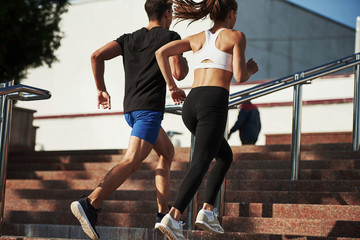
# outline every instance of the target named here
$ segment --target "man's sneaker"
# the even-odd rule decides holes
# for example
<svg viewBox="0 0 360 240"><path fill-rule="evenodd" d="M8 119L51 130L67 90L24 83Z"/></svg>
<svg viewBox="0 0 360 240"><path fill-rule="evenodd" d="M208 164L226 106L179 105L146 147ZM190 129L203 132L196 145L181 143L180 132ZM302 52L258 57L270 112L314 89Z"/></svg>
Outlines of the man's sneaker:
<svg viewBox="0 0 360 240"><path fill-rule="evenodd" d="M217 212L215 208L214 211L210 211L202 209L201 209L198 214L196 220L195 225L199 227L204 230L215 233L224 233L224 229L221 226L217 218Z"/></svg>
<svg viewBox="0 0 360 240"><path fill-rule="evenodd" d="M101 209L95 209L90 203L87 197L84 197L79 200L71 203L71 210L74 215L79 221L83 230L88 236L90 238L93 240L99 240L100 237L95 228L95 226L97 223L97 216L100 211L101 213Z"/></svg>
<svg viewBox="0 0 360 240"><path fill-rule="evenodd" d="M170 216L169 214L166 214L163 218L159 224L157 224L156 228L160 230L169 240L185 240L185 238L183 235L183 225L182 221L177 221Z"/></svg>

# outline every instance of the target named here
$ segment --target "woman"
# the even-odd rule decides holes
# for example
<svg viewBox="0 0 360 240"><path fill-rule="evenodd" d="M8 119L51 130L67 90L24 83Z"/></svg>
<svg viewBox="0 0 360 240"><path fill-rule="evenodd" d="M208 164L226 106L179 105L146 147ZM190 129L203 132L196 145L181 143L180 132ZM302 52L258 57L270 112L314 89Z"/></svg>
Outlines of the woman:
<svg viewBox="0 0 360 240"><path fill-rule="evenodd" d="M232 151L224 137L228 108L229 89L232 76L238 82L246 82L258 69L257 65L251 58L247 63L245 57L246 39L243 33L232 29L236 23L237 9L237 0L205 0L197 3L191 0L173 0L174 6L174 17L180 20L190 20L194 21L204 18L209 14L214 26L207 30L178 41L174 41L160 48L156 53L157 61L168 86L175 104L180 104L185 98L184 92L178 88L171 74L169 57L175 55L192 50L194 54L194 81L191 90L184 103L182 113L183 122L195 137L195 146L191 166L180 186L173 206L169 212L156 227L170 239L185 239L182 232L182 225L179 220L183 212L197 191L213 159L217 159L208 177L203 207L199 212L196 219L196 225L205 230L217 233L225 233L219 223L214 210L214 203L219 190L232 161Z"/></svg>

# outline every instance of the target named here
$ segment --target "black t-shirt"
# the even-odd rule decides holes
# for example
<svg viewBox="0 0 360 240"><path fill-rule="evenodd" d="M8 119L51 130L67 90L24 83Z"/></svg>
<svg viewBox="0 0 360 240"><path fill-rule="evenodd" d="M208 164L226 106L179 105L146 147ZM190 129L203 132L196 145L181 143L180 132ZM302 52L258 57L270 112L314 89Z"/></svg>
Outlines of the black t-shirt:
<svg viewBox="0 0 360 240"><path fill-rule="evenodd" d="M171 41L180 39L180 35L175 32L159 27L155 27L150 30L142 28L130 34L125 34L121 36L116 40L121 47L123 52L123 61L125 72L125 86L124 109L124 113L136 110L147 110L164 111L166 90L166 83L157 64L155 53L160 47Z"/></svg>

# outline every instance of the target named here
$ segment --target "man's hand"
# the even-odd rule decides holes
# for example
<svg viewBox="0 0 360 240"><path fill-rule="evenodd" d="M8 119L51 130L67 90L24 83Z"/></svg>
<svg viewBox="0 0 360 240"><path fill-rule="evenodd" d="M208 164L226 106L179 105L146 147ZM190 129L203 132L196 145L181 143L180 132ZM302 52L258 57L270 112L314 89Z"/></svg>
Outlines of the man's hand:
<svg viewBox="0 0 360 240"><path fill-rule="evenodd" d="M108 93L109 92L103 91L98 91L98 109L100 109L100 105L102 109L109 109L109 110L111 109L110 96Z"/></svg>
<svg viewBox="0 0 360 240"><path fill-rule="evenodd" d="M173 100L176 105L180 104L185 100L186 96L185 92L181 89L177 88L179 87L175 87L170 90L171 96Z"/></svg>

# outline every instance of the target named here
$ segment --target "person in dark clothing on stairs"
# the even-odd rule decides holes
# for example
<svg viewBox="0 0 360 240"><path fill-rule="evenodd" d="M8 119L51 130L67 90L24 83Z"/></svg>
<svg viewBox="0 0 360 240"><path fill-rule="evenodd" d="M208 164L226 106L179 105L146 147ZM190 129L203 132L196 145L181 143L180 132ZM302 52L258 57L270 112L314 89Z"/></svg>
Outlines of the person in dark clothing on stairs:
<svg viewBox="0 0 360 240"><path fill-rule="evenodd" d="M91 194L71 203L71 211L80 222L83 230L91 239L96 240L100 238L95 226L102 202L136 171L140 168L141 164L153 149L158 153L159 159L156 169L155 180L158 207L157 222L169 211L168 197L169 191L170 167L174 156L174 148L168 136L161 126L165 105L166 83L156 62L155 52L162 46L169 42L181 39L178 33L169 30L172 19L172 4L165 0L146 0L145 7L149 20L148 26L129 34L124 34L114 41L110 42L93 53L91 58L92 68L98 94L98 108L111 109L110 96L106 88L104 78L104 62L119 56L123 57L125 76L125 86L124 109L125 118L132 130L128 147L123 159L107 173L104 178ZM187 60L180 55L171 57L171 74L178 80L184 79L188 72ZM179 89L171 90L171 95L181 99L185 98L185 92Z"/></svg>
<svg viewBox="0 0 360 240"><path fill-rule="evenodd" d="M230 130L228 136L228 140L233 132L239 131L239 135L242 145L253 145L257 142L259 133L261 129L261 125L260 114L256 105L252 104L250 100L243 103L238 106L240 110L239 109L238 119Z"/></svg>

